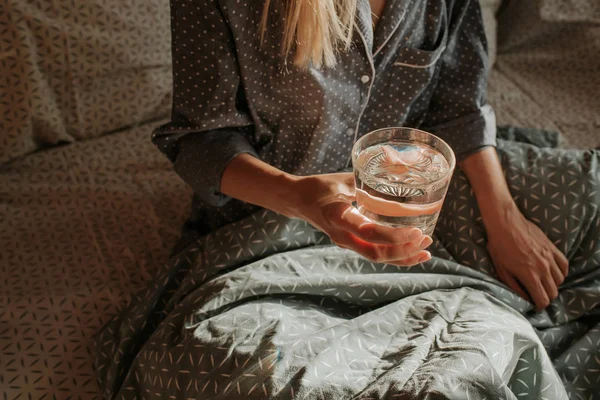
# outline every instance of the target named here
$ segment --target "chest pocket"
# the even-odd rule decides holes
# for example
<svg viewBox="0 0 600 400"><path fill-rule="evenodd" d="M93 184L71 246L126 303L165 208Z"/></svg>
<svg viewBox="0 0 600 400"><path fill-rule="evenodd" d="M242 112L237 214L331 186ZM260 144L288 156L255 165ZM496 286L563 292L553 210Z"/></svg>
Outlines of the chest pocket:
<svg viewBox="0 0 600 400"><path fill-rule="evenodd" d="M405 45L401 45L398 50L396 57L393 63L394 67L401 67L426 70L434 68L446 49L448 31L447 23L444 17L437 39L433 45L427 46L429 48L421 48L417 46Z"/></svg>
<svg viewBox="0 0 600 400"><path fill-rule="evenodd" d="M426 70L434 70L446 47L444 39L444 44L442 44L436 49L431 51L414 48L404 47L401 48L398 55L393 63L394 67L401 67Z"/></svg>
<svg viewBox="0 0 600 400"><path fill-rule="evenodd" d="M407 113L411 113L415 112L419 114L425 110L418 109L427 106L428 101L421 101L415 104L417 99L423 99L423 94L430 92L426 90L433 84L447 45L448 34L446 21L443 21L434 43L426 44L410 43L410 41L405 45L400 45L394 57L391 61L390 89L396 91L397 98L406 108ZM409 118L408 114L405 117Z"/></svg>

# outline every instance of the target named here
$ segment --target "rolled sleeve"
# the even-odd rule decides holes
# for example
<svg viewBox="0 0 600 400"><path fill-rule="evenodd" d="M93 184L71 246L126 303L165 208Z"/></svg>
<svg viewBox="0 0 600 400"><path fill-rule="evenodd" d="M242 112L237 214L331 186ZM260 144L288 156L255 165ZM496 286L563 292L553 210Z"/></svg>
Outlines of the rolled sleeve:
<svg viewBox="0 0 600 400"><path fill-rule="evenodd" d="M187 0L171 0L171 17L173 76L173 103L171 121L153 131L152 142L174 163L174 169L179 175L208 206L222 207L230 198L220 193L220 181L225 168L233 158L243 153L257 154L253 146L253 122L240 76L235 44L229 27L216 1L212 0L194 2Z"/></svg>
<svg viewBox="0 0 600 400"><path fill-rule="evenodd" d="M454 1L449 11L449 37L447 46L441 61L437 84L429 106L429 110L422 125L423 128L439 136L451 146L459 160L485 147L496 145L496 119L492 107L486 103L486 90L489 65L486 39L479 2L475 0Z"/></svg>
<svg viewBox="0 0 600 400"><path fill-rule="evenodd" d="M238 155L247 153L257 157L255 149L241 132L233 130L207 132L202 135L189 135L181 139L177 158L174 163L174 170L194 191L201 199L206 204L218 207L223 206L230 199L220 192L220 183L223 172L229 163Z"/></svg>
<svg viewBox="0 0 600 400"><path fill-rule="evenodd" d="M435 134L448 143L455 153L458 161L462 161L470 155L477 152L486 147L491 146L496 147L497 127L495 113L490 105L483 105L477 112L457 119L452 120L446 123L426 128L430 132Z"/></svg>

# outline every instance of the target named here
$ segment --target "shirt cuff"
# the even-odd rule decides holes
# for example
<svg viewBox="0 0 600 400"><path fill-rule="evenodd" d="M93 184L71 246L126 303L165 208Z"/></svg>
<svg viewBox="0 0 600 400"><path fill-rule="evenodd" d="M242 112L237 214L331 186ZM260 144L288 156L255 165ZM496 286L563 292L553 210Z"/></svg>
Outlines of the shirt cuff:
<svg viewBox="0 0 600 400"><path fill-rule="evenodd" d="M256 152L242 132L234 130L220 130L198 133L190 133L179 139L177 156L174 162L174 170L193 190L198 197L209 206L222 207L231 199L220 192L220 183L222 175L226 167L236 156L245 153L258 157Z"/></svg>
<svg viewBox="0 0 600 400"><path fill-rule="evenodd" d="M495 114L490 105L484 105L477 112L449 122L424 129L440 137L451 147L455 154L457 161L461 161L470 155L488 146L496 146L496 138L497 130Z"/></svg>

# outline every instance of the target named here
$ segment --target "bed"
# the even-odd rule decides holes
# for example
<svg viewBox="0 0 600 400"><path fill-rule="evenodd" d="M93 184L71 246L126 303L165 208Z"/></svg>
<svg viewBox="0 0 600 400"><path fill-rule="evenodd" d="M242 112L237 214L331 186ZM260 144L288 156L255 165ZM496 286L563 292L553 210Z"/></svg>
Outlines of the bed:
<svg viewBox="0 0 600 400"><path fill-rule="evenodd" d="M0 197L1 242L0 327L2 341L0 361L0 391L9 398L30 395L34 398L99 398L99 391L92 363L91 339L98 330L157 269L166 260L183 224L189 205L190 194L185 185L173 177L168 164L148 140L148 124L117 134L35 153L2 170Z"/></svg>
<svg viewBox="0 0 600 400"><path fill-rule="evenodd" d="M172 172L169 164L149 141L149 133L168 108L168 84L162 79L160 92L146 96L144 113L135 111L136 121L112 121L111 130L103 126L97 135L83 137L71 131L54 141L57 145L42 149L30 147L43 141L44 134L39 134L18 157L6 161L0 168L0 369L0 392L6 398L98 399L102 397L93 363L96 356L92 338L137 292L161 273L188 213L192 193ZM542 128L562 133L562 146L590 148L600 146L600 104L593 86L600 78L597 68L600 40L598 21L581 21L582 15L570 15L568 22L552 6L553 1L507 2L499 9L498 52L490 83L490 100L497 111L499 124ZM576 382L567 388L571 398L596 399L600 392L589 391L590 387L600 388L600 358L592 355L583 363L587 372L559 377L565 382ZM168 25L166 1L147 2L148 14L155 15L159 9L163 17L153 20L150 28L165 33ZM482 302L495 301L472 289L453 291L453 300L478 299ZM34 29L39 10L19 9L19 1L13 1L13 10ZM573 358L585 357L586 349L598 349L599 342L581 343ZM162 77L169 43L156 45L161 53ZM564 56L564 48L569 48L569 59L576 58L581 62L572 70ZM143 65L155 65L156 59L137 64L128 59L138 72ZM578 392L577 380L588 381L585 391ZM90 7L107 18L101 7L90 1ZM144 82L159 85L155 74ZM563 41L545 41L550 33ZM52 129L54 125L42 125L35 130ZM569 354L550 355L554 361ZM335 249L329 249L329 258L336 258ZM90 131L90 126L82 126L78 132ZM527 383L533 378L516 377ZM96 119L106 122L106 117L101 114ZM561 74L548 75L557 68ZM544 375L554 372L541 368ZM324 240L315 236L309 240Z"/></svg>

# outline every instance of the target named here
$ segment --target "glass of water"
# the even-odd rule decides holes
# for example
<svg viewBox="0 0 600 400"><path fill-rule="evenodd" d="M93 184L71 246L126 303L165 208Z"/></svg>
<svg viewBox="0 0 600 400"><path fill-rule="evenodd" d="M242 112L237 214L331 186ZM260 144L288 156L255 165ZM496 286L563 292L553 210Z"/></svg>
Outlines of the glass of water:
<svg viewBox="0 0 600 400"><path fill-rule="evenodd" d="M427 132L410 128L386 128L371 132L359 139L355 144L352 151L352 158L356 191L356 205L360 213L378 223L395 227L417 227L426 235L432 235L456 164L455 156L449 145L439 138Z"/></svg>

